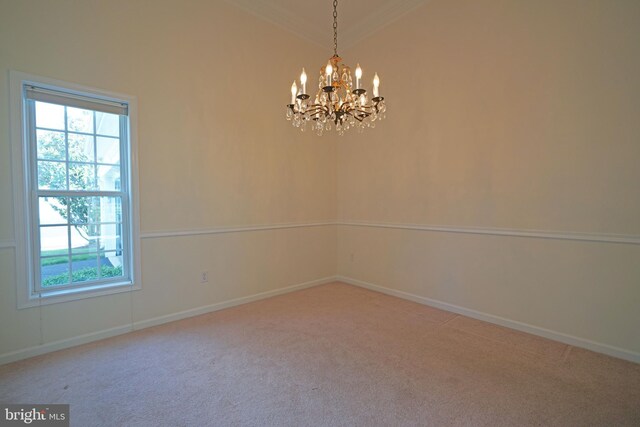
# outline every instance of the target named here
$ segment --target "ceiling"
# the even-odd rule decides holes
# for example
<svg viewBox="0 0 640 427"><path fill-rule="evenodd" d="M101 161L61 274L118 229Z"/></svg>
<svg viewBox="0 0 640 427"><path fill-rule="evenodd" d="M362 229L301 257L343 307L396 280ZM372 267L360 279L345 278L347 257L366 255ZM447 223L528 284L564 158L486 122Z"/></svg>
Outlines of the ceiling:
<svg viewBox="0 0 640 427"><path fill-rule="evenodd" d="M226 0L248 12L290 31L299 36L328 49L333 50L333 5L331 0ZM379 30L428 0L341 0L338 5L339 50L346 48Z"/></svg>

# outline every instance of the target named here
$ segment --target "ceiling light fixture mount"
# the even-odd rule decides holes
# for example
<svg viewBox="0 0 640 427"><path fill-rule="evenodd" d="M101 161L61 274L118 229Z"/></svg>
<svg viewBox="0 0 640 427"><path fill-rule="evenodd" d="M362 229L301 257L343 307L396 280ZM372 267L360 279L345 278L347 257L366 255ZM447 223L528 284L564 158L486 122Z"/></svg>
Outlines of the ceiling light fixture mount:
<svg viewBox="0 0 640 427"><path fill-rule="evenodd" d="M330 131L334 125L337 132L341 135L350 128L355 128L360 132L367 127L375 127L375 122L381 120L385 117L386 106L383 97L379 95L380 80L376 72L373 79L373 97L369 100L367 92L362 86L362 70L358 63L355 72L355 87L350 67L342 63L342 59L337 52L337 0L333 0L333 9L334 54L320 70L317 93L313 102L307 92L307 75L303 67L300 77L300 88L294 79L291 89L291 103L287 105L286 114L287 120L292 121L293 126L305 131L308 125L320 136L325 131Z"/></svg>

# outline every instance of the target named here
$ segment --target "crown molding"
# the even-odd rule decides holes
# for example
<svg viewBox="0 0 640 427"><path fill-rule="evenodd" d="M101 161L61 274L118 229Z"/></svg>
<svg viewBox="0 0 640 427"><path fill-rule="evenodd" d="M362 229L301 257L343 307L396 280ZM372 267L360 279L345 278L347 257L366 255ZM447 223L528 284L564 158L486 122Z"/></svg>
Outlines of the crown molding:
<svg viewBox="0 0 640 427"><path fill-rule="evenodd" d="M267 0L225 0L229 3L253 15L292 33L305 40L321 47L327 47L323 44L326 34L326 32L312 26L308 25L294 13L287 9Z"/></svg>
<svg viewBox="0 0 640 427"><path fill-rule="evenodd" d="M257 17L267 21L300 37L320 47L327 48L333 47L327 45L331 30L330 15L327 14L327 22L320 25L306 20L294 11L268 0L225 0L229 3ZM362 13L357 21L345 23L340 22L340 50L348 48L377 32L421 5L426 4L429 0L394 0L385 2L383 6ZM298 2L300 7L304 7L305 2ZM363 9L366 9L366 2L363 2Z"/></svg>
<svg viewBox="0 0 640 427"><path fill-rule="evenodd" d="M431 0L397 0L387 2L384 6L375 10L371 14L364 15L363 19L349 24L342 32L344 40L341 44L343 49L347 49L376 33L422 5L427 3Z"/></svg>

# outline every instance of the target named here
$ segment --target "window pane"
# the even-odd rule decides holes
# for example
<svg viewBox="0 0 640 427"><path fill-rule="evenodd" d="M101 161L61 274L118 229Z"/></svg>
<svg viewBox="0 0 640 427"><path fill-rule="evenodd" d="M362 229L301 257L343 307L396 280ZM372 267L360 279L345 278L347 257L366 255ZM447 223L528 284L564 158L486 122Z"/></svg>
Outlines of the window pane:
<svg viewBox="0 0 640 427"><path fill-rule="evenodd" d="M99 242L101 250L120 250L122 242L122 227L120 223L122 218L121 197L69 197L72 227L71 232L72 253L95 251Z"/></svg>
<svg viewBox="0 0 640 427"><path fill-rule="evenodd" d="M99 163L120 164L120 140L117 138L97 137L97 162Z"/></svg>
<svg viewBox="0 0 640 427"><path fill-rule="evenodd" d="M97 169L97 182L99 190L104 191L120 191L120 166L115 165L113 166L109 166L99 165Z"/></svg>
<svg viewBox="0 0 640 427"><path fill-rule="evenodd" d="M121 224L102 224L100 227L101 230L100 235L100 249L104 251L112 251L114 250L120 252L122 251L122 228Z"/></svg>
<svg viewBox="0 0 640 427"><path fill-rule="evenodd" d="M98 239L99 231L98 225L92 224L100 221L100 197L68 197L71 228L71 252L84 252L96 250L96 240Z"/></svg>
<svg viewBox="0 0 640 427"><path fill-rule="evenodd" d="M91 235L85 240L72 240L72 246L71 250L72 254L81 254L98 250L98 235Z"/></svg>
<svg viewBox="0 0 640 427"><path fill-rule="evenodd" d="M66 164L62 162L38 161L38 189L66 189Z"/></svg>
<svg viewBox="0 0 640 427"><path fill-rule="evenodd" d="M45 226L40 228L40 242L41 256L50 256L63 254L67 254L68 248L69 247L68 226Z"/></svg>
<svg viewBox="0 0 640 427"><path fill-rule="evenodd" d="M39 218L40 224L66 224L67 210L67 198L61 197L39 197Z"/></svg>
<svg viewBox="0 0 640 427"><path fill-rule="evenodd" d="M93 133L93 111L70 107L67 107L67 123L69 131L73 131L89 133Z"/></svg>
<svg viewBox="0 0 640 427"><path fill-rule="evenodd" d="M81 224L96 223L100 222L100 197L69 197L71 220L70 222L74 224Z"/></svg>
<svg viewBox="0 0 640 427"><path fill-rule="evenodd" d="M123 262L123 258L121 253L117 252L106 252L101 259L101 275L103 278L114 277L120 277L124 275Z"/></svg>
<svg viewBox="0 0 640 427"><path fill-rule="evenodd" d="M90 280L94 280L98 279L98 259L97 254L92 254L92 256L85 259L77 260L72 260L72 282L81 282Z"/></svg>
<svg viewBox="0 0 640 427"><path fill-rule="evenodd" d="M87 266L86 263L82 265L82 262L89 261L89 264L97 259L97 252L80 252L72 254L71 258L72 264L72 269L77 270L84 267L82 266Z"/></svg>
<svg viewBox="0 0 640 427"><path fill-rule="evenodd" d="M37 157L41 159L66 160L65 136L64 132L59 132L43 130L36 130L37 142Z"/></svg>
<svg viewBox="0 0 640 427"><path fill-rule="evenodd" d="M64 122L64 106L35 101L36 117L36 127L63 130L65 129Z"/></svg>
<svg viewBox="0 0 640 427"><path fill-rule="evenodd" d="M119 115L101 112L95 112L96 116L96 133L102 135L112 136L117 137L119 136L119 121L120 117Z"/></svg>
<svg viewBox="0 0 640 427"><path fill-rule="evenodd" d="M69 152L69 160L79 162L89 162L93 163L95 161L94 154L94 137L89 135L85 135L70 133L68 134Z"/></svg>
<svg viewBox="0 0 640 427"><path fill-rule="evenodd" d="M73 224L71 228L71 241L72 253L95 251L97 248L97 243L100 231L99 227L100 215L100 197L69 197L70 222Z"/></svg>
<svg viewBox="0 0 640 427"><path fill-rule="evenodd" d="M41 258L41 285L43 288L52 287L58 285L64 285L69 283L69 260L68 256L58 256L60 257L48 258Z"/></svg>
<svg viewBox="0 0 640 427"><path fill-rule="evenodd" d="M101 222L121 222L122 218L122 202L121 197L100 197L100 214Z"/></svg>
<svg viewBox="0 0 640 427"><path fill-rule="evenodd" d="M69 163L69 190L96 190L94 166L85 164L75 163Z"/></svg>
<svg viewBox="0 0 640 427"><path fill-rule="evenodd" d="M96 225L89 224L87 225L72 225L70 230L71 234L71 249L72 253L94 251L97 249L98 234Z"/></svg>

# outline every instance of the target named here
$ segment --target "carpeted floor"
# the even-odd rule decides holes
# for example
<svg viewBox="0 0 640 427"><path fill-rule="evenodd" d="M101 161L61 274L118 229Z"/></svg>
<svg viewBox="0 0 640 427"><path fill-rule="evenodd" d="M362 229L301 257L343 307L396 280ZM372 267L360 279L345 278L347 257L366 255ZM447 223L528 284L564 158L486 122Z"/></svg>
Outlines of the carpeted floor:
<svg viewBox="0 0 640 427"><path fill-rule="evenodd" d="M576 426L640 426L640 365L627 362L337 282L65 350L0 367L0 401L7 403L71 403L71 426L401 426L426 425L514 426L537 425Z"/></svg>

